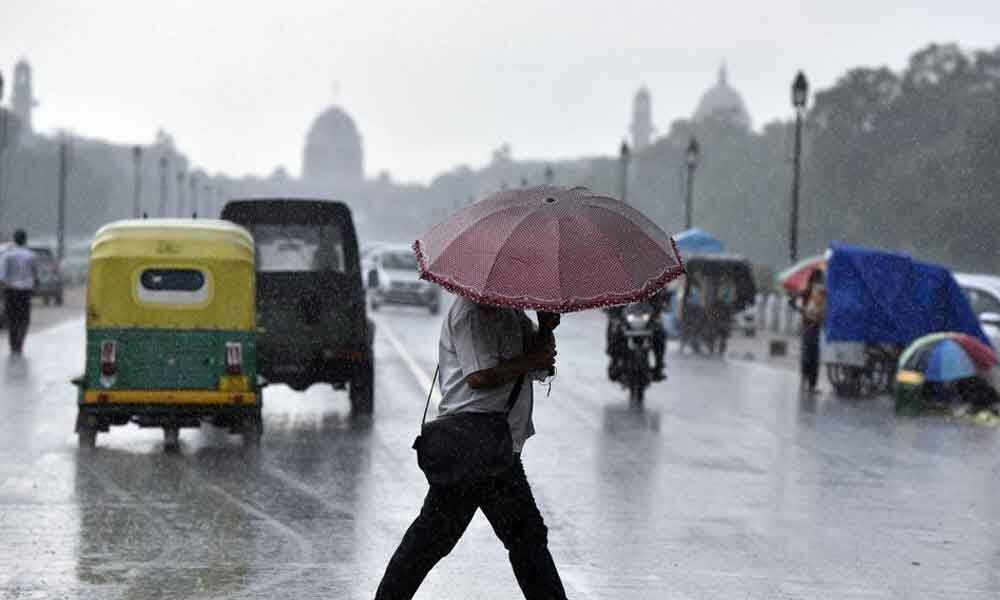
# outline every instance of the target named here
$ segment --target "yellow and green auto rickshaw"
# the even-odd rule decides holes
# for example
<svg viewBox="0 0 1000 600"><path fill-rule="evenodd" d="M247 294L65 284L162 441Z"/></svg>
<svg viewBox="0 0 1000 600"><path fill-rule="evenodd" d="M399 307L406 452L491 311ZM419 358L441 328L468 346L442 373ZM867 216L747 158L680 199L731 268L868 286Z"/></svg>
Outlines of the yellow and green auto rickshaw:
<svg viewBox="0 0 1000 600"><path fill-rule="evenodd" d="M91 247L86 308L86 365L84 375L73 382L79 387L77 429L80 447L94 447L98 432L107 432L110 426L135 423L141 427L163 427L166 449L176 449L180 427L197 427L204 421L242 435L246 444L257 445L262 432L260 384L256 373L255 254L253 239L244 228L222 220L122 220L100 228Z"/></svg>

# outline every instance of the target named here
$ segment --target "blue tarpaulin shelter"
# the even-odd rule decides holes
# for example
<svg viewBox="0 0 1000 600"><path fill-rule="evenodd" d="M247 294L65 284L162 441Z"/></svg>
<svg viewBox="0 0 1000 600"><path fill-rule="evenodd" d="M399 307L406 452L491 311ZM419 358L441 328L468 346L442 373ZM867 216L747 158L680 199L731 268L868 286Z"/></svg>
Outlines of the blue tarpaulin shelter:
<svg viewBox="0 0 1000 600"><path fill-rule="evenodd" d="M699 228L693 228L681 232L673 236L678 248L683 256L686 253L690 254L701 253L721 253L725 251L725 247L724 243L707 232Z"/></svg>
<svg viewBox="0 0 1000 600"><path fill-rule="evenodd" d="M934 332L951 331L965 333L990 345L966 297L948 269L940 266L915 260L904 255L853 246L834 244L827 268L827 309L824 334L829 342L893 343L905 346L920 337Z"/></svg>

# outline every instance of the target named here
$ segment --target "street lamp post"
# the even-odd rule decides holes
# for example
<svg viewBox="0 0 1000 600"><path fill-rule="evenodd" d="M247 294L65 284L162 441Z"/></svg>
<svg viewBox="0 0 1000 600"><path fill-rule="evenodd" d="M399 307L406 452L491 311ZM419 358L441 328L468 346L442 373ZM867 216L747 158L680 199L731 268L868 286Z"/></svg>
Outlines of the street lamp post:
<svg viewBox="0 0 1000 600"><path fill-rule="evenodd" d="M627 185L630 156L630 149L626 141L623 140L620 149L620 197L622 202L627 202Z"/></svg>
<svg viewBox="0 0 1000 600"><path fill-rule="evenodd" d="M168 185L167 178L168 160L165 154L159 160L160 179L159 198L159 209L158 213L161 218L166 217L167 205L167 189Z"/></svg>
<svg viewBox="0 0 1000 600"><path fill-rule="evenodd" d="M69 164L69 146L65 137L61 137L59 145L59 151L57 201L57 248L56 255L59 262L65 257L66 202L67 204L67 184Z"/></svg>
<svg viewBox="0 0 1000 600"><path fill-rule="evenodd" d="M694 176L700 156L700 148L696 138L692 136L686 149L685 160L687 171L685 195L685 230L693 228L693 200Z"/></svg>
<svg viewBox="0 0 1000 600"><path fill-rule="evenodd" d="M184 207L185 203L184 194L184 186L185 172L182 167L176 174L177 182L177 186L176 188L177 192L176 205L175 210L176 216L181 217L184 215Z"/></svg>
<svg viewBox="0 0 1000 600"><path fill-rule="evenodd" d="M792 103L796 113L793 162L793 173L789 241L790 261L793 265L798 259L798 236L801 154L801 140L802 120L808 96L808 82L803 72L799 70L792 84Z"/></svg>
<svg viewBox="0 0 1000 600"><path fill-rule="evenodd" d="M190 190L191 214L193 218L196 218L198 213L198 195L197 178L196 173L192 173L189 178Z"/></svg>
<svg viewBox="0 0 1000 600"><path fill-rule="evenodd" d="M139 218L141 214L141 185L142 179L141 175L142 157L142 146L135 145L132 150L134 172L133 189L133 218Z"/></svg>

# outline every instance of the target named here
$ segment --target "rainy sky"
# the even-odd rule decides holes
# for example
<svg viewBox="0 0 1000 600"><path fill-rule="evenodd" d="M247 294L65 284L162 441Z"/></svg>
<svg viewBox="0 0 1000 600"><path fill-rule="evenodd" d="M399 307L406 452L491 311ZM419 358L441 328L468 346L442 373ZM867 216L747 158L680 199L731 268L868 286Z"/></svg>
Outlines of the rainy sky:
<svg viewBox="0 0 1000 600"><path fill-rule="evenodd" d="M675 118L689 116L702 92L714 82L720 62L727 61L731 83L743 93L755 125L789 114L788 87L795 70L803 67L815 86L826 87L847 68L858 65L904 66L908 54L933 41L958 41L966 50L1000 44L1000 13L994 0L852 0L805 2L789 0L749 3L715 1L610 3L594 0L554 2L414 1L402 2L307 0L270 1L4 0L0 12L0 68L9 82L14 61L25 56L35 67L36 127L46 132L66 127L80 134L130 143L150 143L158 126L166 128L195 163L213 172L269 174L279 164L299 174L304 134L315 115L331 103L341 104L355 117L364 138L367 174L388 170L396 180L424 181L457 164L482 165L500 143L510 142L516 158L556 158L613 153L626 132L633 92L644 83L652 92L655 125L663 132Z"/></svg>

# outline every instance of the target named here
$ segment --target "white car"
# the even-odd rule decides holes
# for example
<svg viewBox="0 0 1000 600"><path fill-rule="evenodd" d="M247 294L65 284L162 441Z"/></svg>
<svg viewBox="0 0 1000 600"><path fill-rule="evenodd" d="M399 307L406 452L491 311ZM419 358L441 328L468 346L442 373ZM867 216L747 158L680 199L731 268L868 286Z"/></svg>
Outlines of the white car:
<svg viewBox="0 0 1000 600"><path fill-rule="evenodd" d="M1000 277L993 275L983 274L955 273L955 279L966 294L973 310L979 320L984 332L990 340L994 347L1000 349Z"/></svg>
<svg viewBox="0 0 1000 600"><path fill-rule="evenodd" d="M441 289L435 284L420 279L414 252L406 246L385 246L372 252L366 273L366 281L372 310L377 311L382 304L396 304L426 307L431 314L438 314L440 307Z"/></svg>

